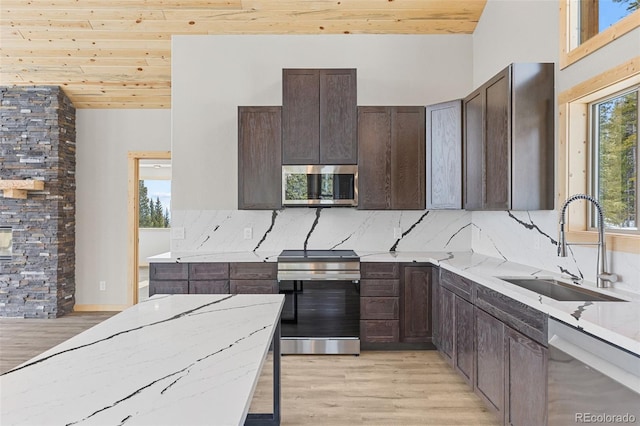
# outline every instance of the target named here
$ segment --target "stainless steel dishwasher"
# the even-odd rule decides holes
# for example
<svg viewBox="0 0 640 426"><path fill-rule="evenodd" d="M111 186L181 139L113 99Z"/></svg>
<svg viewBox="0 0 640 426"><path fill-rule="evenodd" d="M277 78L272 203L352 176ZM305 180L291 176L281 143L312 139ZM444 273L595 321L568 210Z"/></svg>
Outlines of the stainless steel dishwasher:
<svg viewBox="0 0 640 426"><path fill-rule="evenodd" d="M627 351L559 321L550 318L548 330L549 361L548 368L548 422L550 426L587 423L592 424L640 424L640 356Z"/></svg>

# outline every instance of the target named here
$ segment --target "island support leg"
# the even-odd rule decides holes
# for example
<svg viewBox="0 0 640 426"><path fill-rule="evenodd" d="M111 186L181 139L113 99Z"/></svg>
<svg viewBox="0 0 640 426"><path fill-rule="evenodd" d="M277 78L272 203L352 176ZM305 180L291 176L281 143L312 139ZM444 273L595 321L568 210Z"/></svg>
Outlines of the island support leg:
<svg viewBox="0 0 640 426"><path fill-rule="evenodd" d="M281 327L279 322L275 329L272 342L273 346L273 413L268 414L248 413L245 423L245 426L279 426L281 422L281 337Z"/></svg>

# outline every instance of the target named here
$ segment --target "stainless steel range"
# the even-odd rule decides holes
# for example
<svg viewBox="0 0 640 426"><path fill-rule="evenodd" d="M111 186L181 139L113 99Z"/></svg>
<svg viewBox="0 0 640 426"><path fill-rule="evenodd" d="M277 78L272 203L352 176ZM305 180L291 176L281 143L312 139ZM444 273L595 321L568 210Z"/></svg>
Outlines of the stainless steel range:
<svg viewBox="0 0 640 426"><path fill-rule="evenodd" d="M360 299L360 261L358 255L352 250L283 250L278 259L278 277L280 292L285 294L285 304L282 315L281 333L282 337L281 349L283 354L360 354L359 325Z"/></svg>

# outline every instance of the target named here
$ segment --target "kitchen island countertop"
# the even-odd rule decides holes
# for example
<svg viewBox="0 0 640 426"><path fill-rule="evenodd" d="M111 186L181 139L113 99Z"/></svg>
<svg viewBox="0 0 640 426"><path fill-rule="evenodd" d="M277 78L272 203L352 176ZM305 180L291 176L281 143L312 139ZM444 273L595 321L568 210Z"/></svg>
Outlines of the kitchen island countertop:
<svg viewBox="0 0 640 426"><path fill-rule="evenodd" d="M0 376L0 424L5 425L39 425L108 424L241 425L247 414L255 387L272 339L276 332L284 300L283 295L157 295L130 308L45 352Z"/></svg>

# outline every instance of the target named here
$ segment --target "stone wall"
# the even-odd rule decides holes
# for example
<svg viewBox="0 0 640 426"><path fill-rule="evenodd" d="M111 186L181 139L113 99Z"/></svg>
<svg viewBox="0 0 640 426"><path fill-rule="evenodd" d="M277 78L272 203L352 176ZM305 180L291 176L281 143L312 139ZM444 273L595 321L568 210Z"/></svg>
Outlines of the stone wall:
<svg viewBox="0 0 640 426"><path fill-rule="evenodd" d="M72 312L75 300L75 108L59 87L30 87L0 87L0 179L36 179L44 181L44 191L29 191L27 199L0 198L0 227L10 227L13 231L13 254L9 260L0 260L0 317L30 317L52 318Z"/></svg>

